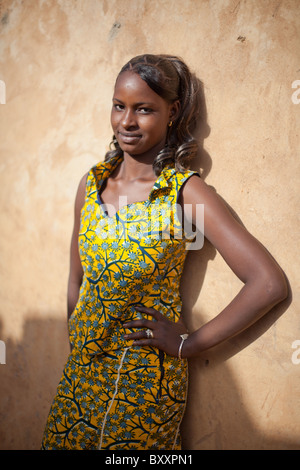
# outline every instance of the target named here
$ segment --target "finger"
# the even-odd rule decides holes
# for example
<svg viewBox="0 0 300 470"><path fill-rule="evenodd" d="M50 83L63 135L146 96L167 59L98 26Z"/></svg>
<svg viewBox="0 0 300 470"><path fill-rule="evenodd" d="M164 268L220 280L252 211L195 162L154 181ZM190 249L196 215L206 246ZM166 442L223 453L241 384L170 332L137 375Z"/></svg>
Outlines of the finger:
<svg viewBox="0 0 300 470"><path fill-rule="evenodd" d="M141 306L135 306L136 310L137 310L141 312L145 313L152 316L157 320L161 318L162 316L162 314L157 310L153 308Z"/></svg>
<svg viewBox="0 0 300 470"><path fill-rule="evenodd" d="M131 344L134 346L152 346L156 344L153 341L153 339L139 339L137 340L133 340L135 341Z"/></svg>
<svg viewBox="0 0 300 470"><path fill-rule="evenodd" d="M155 322L152 321L147 319L136 319L138 320L134 320L124 323L123 326L125 328L147 328L154 329L155 327Z"/></svg>
<svg viewBox="0 0 300 470"><path fill-rule="evenodd" d="M131 340L152 339L150 338L148 338L146 331L147 330L142 330L140 331L124 335L124 339Z"/></svg>

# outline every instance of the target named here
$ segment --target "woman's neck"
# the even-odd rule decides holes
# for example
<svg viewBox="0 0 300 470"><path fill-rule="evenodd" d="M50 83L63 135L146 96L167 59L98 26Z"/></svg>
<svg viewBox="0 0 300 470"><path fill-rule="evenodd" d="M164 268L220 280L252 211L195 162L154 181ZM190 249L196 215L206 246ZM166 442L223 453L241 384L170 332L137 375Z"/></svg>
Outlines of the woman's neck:
<svg viewBox="0 0 300 470"><path fill-rule="evenodd" d="M153 180L156 178L155 174L153 170L154 157L147 158L146 156L141 157L137 157L124 153L123 161L120 166L118 173L118 177L126 181L132 181L140 179L143 180Z"/></svg>

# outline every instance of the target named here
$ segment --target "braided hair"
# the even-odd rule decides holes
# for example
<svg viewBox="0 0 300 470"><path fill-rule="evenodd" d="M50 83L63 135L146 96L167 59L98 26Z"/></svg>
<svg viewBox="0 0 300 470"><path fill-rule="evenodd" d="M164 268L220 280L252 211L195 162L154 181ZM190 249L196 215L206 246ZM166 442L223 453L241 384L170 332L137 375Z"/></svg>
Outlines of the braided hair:
<svg viewBox="0 0 300 470"><path fill-rule="evenodd" d="M118 76L125 71L130 71L138 74L147 84L151 89L169 103L179 100L180 106L179 114L177 118L168 129L165 147L159 152L154 161L153 168L156 175L159 175L165 166L173 166L178 171L183 171L189 168L191 160L197 155L198 149L198 144L193 135L200 117L199 89L202 83L190 71L187 65L179 57L162 54L163 55L144 54L133 58L123 66ZM105 156L105 161L122 153L122 151L114 135L112 145L114 145L114 149L108 151Z"/></svg>

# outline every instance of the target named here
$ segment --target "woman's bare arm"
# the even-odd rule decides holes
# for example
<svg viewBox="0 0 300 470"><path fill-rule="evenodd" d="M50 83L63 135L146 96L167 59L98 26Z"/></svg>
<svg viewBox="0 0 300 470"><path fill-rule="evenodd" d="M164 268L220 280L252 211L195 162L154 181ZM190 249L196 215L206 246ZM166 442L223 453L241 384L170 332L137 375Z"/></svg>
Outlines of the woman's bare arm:
<svg viewBox="0 0 300 470"><path fill-rule="evenodd" d="M74 218L74 224L72 236L71 240L70 257L70 267L68 283L67 300L67 306L68 320L73 311L79 298L79 290L82 282L83 272L79 254L78 245L78 238L80 226L80 214L84 203L86 182L87 174L81 179L78 189L75 201Z"/></svg>
<svg viewBox="0 0 300 470"><path fill-rule="evenodd" d="M252 324L275 305L287 297L287 284L283 272L271 255L233 216L221 199L204 181L195 176L190 178L184 188L182 194L183 207L191 207L191 213L184 213L193 223L197 224L196 213L196 204L204 204L204 235L218 251L232 270L244 284L241 290L234 298L217 316L190 335L183 348L182 357L192 357L204 351L237 334Z"/></svg>

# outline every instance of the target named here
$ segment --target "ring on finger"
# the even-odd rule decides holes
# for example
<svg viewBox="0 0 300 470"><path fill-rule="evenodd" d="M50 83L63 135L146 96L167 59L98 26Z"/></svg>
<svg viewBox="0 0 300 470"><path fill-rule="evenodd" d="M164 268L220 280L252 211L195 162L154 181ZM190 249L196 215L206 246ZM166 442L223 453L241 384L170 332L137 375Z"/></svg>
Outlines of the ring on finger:
<svg viewBox="0 0 300 470"><path fill-rule="evenodd" d="M152 330L148 328L146 331L147 338L153 338L153 334Z"/></svg>

